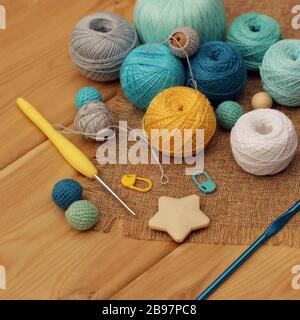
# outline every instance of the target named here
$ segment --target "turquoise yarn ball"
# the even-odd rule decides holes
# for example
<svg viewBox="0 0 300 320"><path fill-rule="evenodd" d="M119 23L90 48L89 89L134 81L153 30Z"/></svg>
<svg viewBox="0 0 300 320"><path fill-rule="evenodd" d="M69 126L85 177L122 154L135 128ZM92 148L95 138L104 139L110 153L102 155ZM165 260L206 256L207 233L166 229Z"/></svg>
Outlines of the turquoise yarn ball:
<svg viewBox="0 0 300 320"><path fill-rule="evenodd" d="M224 0L148 0L138 0L135 9L134 17L135 25L141 41L146 43L157 42L161 43L167 40L172 31L179 27L185 26L190 27L199 33L201 43L203 43L214 40L223 40L226 29L226 17L224 4Z"/></svg>
<svg viewBox="0 0 300 320"><path fill-rule="evenodd" d="M234 127L239 118L245 113L244 109L238 103L231 101L226 101L219 105L216 111L216 116L217 120L221 127L225 129L230 130Z"/></svg>
<svg viewBox="0 0 300 320"><path fill-rule="evenodd" d="M75 98L75 104L78 109L82 108L84 106L93 101L103 101L103 99L101 93L96 89L92 87L84 87L77 92Z"/></svg>
<svg viewBox="0 0 300 320"><path fill-rule="evenodd" d="M282 32L280 26L273 18L263 14L257 13L249 13L240 16L234 20L229 29L227 37L229 43L235 46L241 54L245 62L246 68L253 71L259 71L259 67L260 67L266 52L271 46L282 39Z"/></svg>
<svg viewBox="0 0 300 320"><path fill-rule="evenodd" d="M185 82L185 70L181 61L173 55L170 49L166 45L156 44L146 44L138 47L131 52L126 58L122 66L120 76L121 85L125 94L134 105L145 111L154 97L165 89L176 86L182 86Z"/></svg>
<svg viewBox="0 0 300 320"><path fill-rule="evenodd" d="M52 198L56 205L62 209L66 209L74 202L82 199L82 195L83 191L82 186L77 182L71 179L65 179L56 183L52 191Z"/></svg>
<svg viewBox="0 0 300 320"><path fill-rule="evenodd" d="M236 99L243 89L246 83L247 77L247 71L245 67L243 59L238 51L231 45L222 41L212 41L201 46L199 51L191 58L191 67L194 77L197 82L199 91L205 95L215 107L222 102Z"/></svg>
<svg viewBox="0 0 300 320"><path fill-rule="evenodd" d="M279 104L290 107L300 107L300 40L282 40L273 45L266 53L261 67L260 72L263 84L264 90L271 95L274 100Z"/></svg>
<svg viewBox="0 0 300 320"><path fill-rule="evenodd" d="M97 224L97 223L99 219L99 213L97 208L90 202L85 200L81 200L73 203L68 209L65 213L66 218L69 225L76 230L83 231L89 230L90 229Z"/></svg>

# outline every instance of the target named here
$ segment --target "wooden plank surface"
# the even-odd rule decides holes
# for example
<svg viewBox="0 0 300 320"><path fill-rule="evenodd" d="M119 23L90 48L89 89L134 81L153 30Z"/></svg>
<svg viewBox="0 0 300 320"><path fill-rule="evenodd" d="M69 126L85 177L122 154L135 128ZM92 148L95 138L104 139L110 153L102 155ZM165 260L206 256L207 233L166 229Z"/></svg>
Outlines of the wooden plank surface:
<svg viewBox="0 0 300 320"><path fill-rule="evenodd" d="M7 23L7 30L1 32L0 37L2 45L0 46L1 64L0 85L1 91L0 98L1 112L0 116L1 126L0 142L2 154L0 161L0 168L4 167L46 139L41 133L36 133L33 126L23 126L23 115L15 110L15 101L18 96L23 96L33 101L52 123L70 124L74 120L75 110L72 106L75 92L80 88L91 83L88 79L83 78L72 64L68 51L68 45L71 32L75 25L83 16L96 11L112 11L126 15L130 14L133 4L132 0L118 2L107 0L100 1L94 0L84 1L80 0L48 1L20 1L20 6L16 5L19 0L2 2L8 12ZM105 99L109 99L116 93L119 86L118 82L93 84L101 90Z"/></svg>
<svg viewBox="0 0 300 320"><path fill-rule="evenodd" d="M243 246L184 244L162 259L138 278L112 297L113 299L194 299L234 261L247 247ZM299 299L299 291L292 289L292 280L294 276L291 272L293 266L299 264L299 249L288 248L284 247L273 247L269 246L263 248L258 252L215 293L211 298L224 300L239 299Z"/></svg>
<svg viewBox="0 0 300 320"><path fill-rule="evenodd" d="M76 173L70 168L47 140L16 108L15 99L21 95L29 99L54 123L70 125L74 116L73 98L77 89L86 85L98 86L108 103L113 106L113 98L119 88L119 82L95 84L81 76L73 65L68 54L68 39L73 26L85 15L95 11L114 11L131 20L134 0L59 0L6 0L1 2L7 9L7 30L0 32L1 45L0 78L1 125L0 130L0 197L1 201L0 222L0 264L7 268L7 291L0 290L0 299L128 299L132 298L163 299L192 299L244 250L246 246L184 244L180 246L170 242L140 241L123 238L122 223L118 223L111 233L90 232L80 233L70 229L66 223L62 211L55 207L51 200L50 195L53 184L61 178L76 177ZM257 254L212 297L216 299L299 299L299 293L291 288L291 269L293 265L300 264L299 249L280 247L265 247ZM72 137L73 141L87 153L91 155L91 144L78 137Z"/></svg>
<svg viewBox="0 0 300 320"><path fill-rule="evenodd" d="M50 142L46 141L0 171L0 189L1 199L6 199L1 203L0 226L0 264L7 268L8 291L0 291L0 298L37 298L47 299L68 298L69 296L90 297L96 291L98 298L107 298L146 270L175 248L176 244L144 241L135 241L123 238L120 223L112 233L89 232L83 233L72 230L65 221L63 210L58 209L53 203L50 196L53 185L60 179L67 177L77 177L74 172L53 147ZM78 137L72 139L79 147L87 153L91 145Z"/></svg>

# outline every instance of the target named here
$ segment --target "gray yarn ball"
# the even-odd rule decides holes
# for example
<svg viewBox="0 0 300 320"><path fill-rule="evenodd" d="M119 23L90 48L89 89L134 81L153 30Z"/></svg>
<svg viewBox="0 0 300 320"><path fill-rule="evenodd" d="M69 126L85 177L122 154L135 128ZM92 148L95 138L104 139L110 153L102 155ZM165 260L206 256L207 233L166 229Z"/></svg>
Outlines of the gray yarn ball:
<svg viewBox="0 0 300 320"><path fill-rule="evenodd" d="M96 101L93 101L78 110L77 114L74 120L74 126L77 131L84 134L87 139L97 140L97 133L102 130L109 128L113 126L113 116L111 111L105 103Z"/></svg>
<svg viewBox="0 0 300 320"><path fill-rule="evenodd" d="M200 47L200 39L198 33L193 29L189 27L184 26L176 29L172 32L168 40L169 46L175 55L180 58L186 58L186 54L189 57L193 56L199 49Z"/></svg>
<svg viewBox="0 0 300 320"><path fill-rule="evenodd" d="M138 45L138 37L134 28L125 20L121 17L112 13L96 13L82 19L75 28L71 36L70 45L70 54L74 63L79 69L82 74L91 79L97 81L111 81L119 78L119 72L122 64L127 55Z"/></svg>

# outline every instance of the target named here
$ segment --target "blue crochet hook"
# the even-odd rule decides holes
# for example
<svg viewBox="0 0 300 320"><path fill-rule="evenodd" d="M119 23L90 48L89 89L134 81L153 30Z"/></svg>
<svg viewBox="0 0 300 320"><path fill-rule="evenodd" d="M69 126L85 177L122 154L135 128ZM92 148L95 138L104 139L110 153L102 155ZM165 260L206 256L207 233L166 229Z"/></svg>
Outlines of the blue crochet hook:
<svg viewBox="0 0 300 320"><path fill-rule="evenodd" d="M202 293L198 296L196 300L204 300L208 298L212 293L216 291L218 287L228 279L249 257L269 239L281 230L300 209L300 199L297 203L282 215L273 222L268 228L250 247L228 268Z"/></svg>

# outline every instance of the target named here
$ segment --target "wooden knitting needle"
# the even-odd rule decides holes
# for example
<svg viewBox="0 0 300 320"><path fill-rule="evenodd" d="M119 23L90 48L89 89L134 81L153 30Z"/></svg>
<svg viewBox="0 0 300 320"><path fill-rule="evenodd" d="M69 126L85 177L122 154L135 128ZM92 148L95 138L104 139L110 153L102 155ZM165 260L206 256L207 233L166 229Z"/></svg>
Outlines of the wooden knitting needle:
<svg viewBox="0 0 300 320"><path fill-rule="evenodd" d="M52 125L38 112L36 108L32 106L29 102L22 98L17 98L17 104L22 112L46 135L53 144L68 163L76 170L85 176L91 179L94 179L98 182L118 200L134 217L137 214L131 209L126 204L105 182L99 177L98 172L94 164L90 161L86 155L60 133L54 129Z"/></svg>

